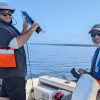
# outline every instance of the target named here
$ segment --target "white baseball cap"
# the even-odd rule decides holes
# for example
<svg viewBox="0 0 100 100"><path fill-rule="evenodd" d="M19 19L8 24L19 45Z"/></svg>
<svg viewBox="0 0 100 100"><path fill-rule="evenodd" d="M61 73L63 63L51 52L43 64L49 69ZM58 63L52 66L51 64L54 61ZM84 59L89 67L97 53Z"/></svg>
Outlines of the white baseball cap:
<svg viewBox="0 0 100 100"><path fill-rule="evenodd" d="M93 31L93 30L100 31L100 24L97 24L93 26L89 32L90 35ZM100 33L100 32L99 31L99 33Z"/></svg>
<svg viewBox="0 0 100 100"><path fill-rule="evenodd" d="M9 10L13 13L14 13L15 9L10 8L8 4L5 2L0 2L0 10Z"/></svg>

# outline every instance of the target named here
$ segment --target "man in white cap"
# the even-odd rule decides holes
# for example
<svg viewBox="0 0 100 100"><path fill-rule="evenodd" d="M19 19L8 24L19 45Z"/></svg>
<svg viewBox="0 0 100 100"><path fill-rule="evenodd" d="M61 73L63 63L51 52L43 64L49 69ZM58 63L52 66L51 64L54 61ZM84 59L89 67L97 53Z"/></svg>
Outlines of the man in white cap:
<svg viewBox="0 0 100 100"><path fill-rule="evenodd" d="M24 18L23 28L21 34L12 24L12 14L13 14L15 10L9 7L7 3L1 2L0 3L0 77L3 80L0 95L0 97L5 97L11 100L26 100L25 85L25 77L27 70L26 62L26 58L25 51L23 46L30 37L32 34L39 26L37 23L35 23L30 26L29 25L25 19ZM0 100L4 100L2 99L4 98L0 99Z"/></svg>
<svg viewBox="0 0 100 100"><path fill-rule="evenodd" d="M92 76L96 79L99 84L100 84L100 24L96 24L96 26L95 24L89 32L90 36L91 35L93 43L98 47L95 52L93 57L91 67L91 71L90 72Z"/></svg>
<svg viewBox="0 0 100 100"><path fill-rule="evenodd" d="M87 71L83 69L79 69L77 72L74 67L71 71L71 72L75 78L76 77L78 80L82 74L89 74L94 78L95 78L99 85L100 83L100 24L95 24L97 25L94 25L90 31L89 32L89 33L91 36L93 42L97 47L97 48L92 59L91 68L90 72L87 72Z"/></svg>
<svg viewBox="0 0 100 100"><path fill-rule="evenodd" d="M80 69L76 71L74 67L71 71L71 73L74 74L72 75L78 79L78 81L76 87L73 92L71 100L78 100L76 99L83 100L100 100L100 93L98 93L98 91L100 92L100 24L97 24L93 26L89 32L89 33L91 36L93 42L97 47L97 48L92 59L91 65L91 69L90 72L85 71L87 70L81 69Z"/></svg>

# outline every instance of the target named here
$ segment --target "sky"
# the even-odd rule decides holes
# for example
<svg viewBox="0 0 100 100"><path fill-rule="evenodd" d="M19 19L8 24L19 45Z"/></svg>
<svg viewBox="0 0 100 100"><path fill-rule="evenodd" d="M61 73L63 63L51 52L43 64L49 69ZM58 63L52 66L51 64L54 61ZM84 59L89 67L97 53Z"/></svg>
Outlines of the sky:
<svg viewBox="0 0 100 100"><path fill-rule="evenodd" d="M21 14L21 10L26 11L35 21L35 22L39 23L42 28L42 29L46 31L45 33L41 32L40 34L36 34L38 33L34 32L28 42L29 43L58 43L63 44L61 43L68 44L92 44L91 38L89 34L88 33L92 26L96 24L100 23L100 0L0 0L0 2L7 2L10 6L11 7L15 9L15 12L13 16L16 20L16 22L14 19L13 23L18 23L14 26L20 31L22 30L23 22Z"/></svg>

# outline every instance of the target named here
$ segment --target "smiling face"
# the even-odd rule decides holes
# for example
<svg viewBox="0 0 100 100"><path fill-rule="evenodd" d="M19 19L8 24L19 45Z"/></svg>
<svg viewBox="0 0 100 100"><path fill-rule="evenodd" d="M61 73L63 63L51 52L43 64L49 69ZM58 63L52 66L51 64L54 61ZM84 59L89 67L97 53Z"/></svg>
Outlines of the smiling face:
<svg viewBox="0 0 100 100"><path fill-rule="evenodd" d="M11 22L12 18L12 12L9 10L2 10L4 11L0 11L0 19L1 19L6 22L8 23Z"/></svg>
<svg viewBox="0 0 100 100"><path fill-rule="evenodd" d="M96 31L92 31L91 34L92 39L93 43L100 47L100 31L94 30Z"/></svg>
<svg viewBox="0 0 100 100"><path fill-rule="evenodd" d="M93 37L92 38L93 43L98 44L96 45L100 44L100 36L96 35L97 36Z"/></svg>

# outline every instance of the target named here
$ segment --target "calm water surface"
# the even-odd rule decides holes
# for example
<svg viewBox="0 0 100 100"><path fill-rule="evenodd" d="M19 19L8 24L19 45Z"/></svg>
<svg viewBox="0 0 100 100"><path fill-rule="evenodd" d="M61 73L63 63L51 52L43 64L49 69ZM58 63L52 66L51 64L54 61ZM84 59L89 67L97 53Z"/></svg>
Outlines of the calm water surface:
<svg viewBox="0 0 100 100"><path fill-rule="evenodd" d="M91 64L89 63L91 63L91 59L94 52L96 48L94 47L88 47L72 46L62 46L46 45L30 45L29 43L28 47L29 55L29 60L27 59L28 64L29 66L29 61L30 63L30 67L28 66L28 74L27 76L29 79L30 75L30 71L31 69L32 76L35 77L42 75L51 75L55 76L68 78L72 78L72 74L71 76L70 71L73 67L80 68L90 68ZM27 49L26 52L27 54Z"/></svg>

